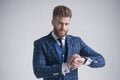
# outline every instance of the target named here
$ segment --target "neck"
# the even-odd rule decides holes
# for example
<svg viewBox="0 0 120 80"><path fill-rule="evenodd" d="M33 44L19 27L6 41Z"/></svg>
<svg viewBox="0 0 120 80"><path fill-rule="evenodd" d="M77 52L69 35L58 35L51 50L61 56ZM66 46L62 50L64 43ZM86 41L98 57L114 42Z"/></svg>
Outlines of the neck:
<svg viewBox="0 0 120 80"><path fill-rule="evenodd" d="M56 32L52 31L52 36L56 39L61 38L65 39L66 36L62 37L58 37L55 33Z"/></svg>

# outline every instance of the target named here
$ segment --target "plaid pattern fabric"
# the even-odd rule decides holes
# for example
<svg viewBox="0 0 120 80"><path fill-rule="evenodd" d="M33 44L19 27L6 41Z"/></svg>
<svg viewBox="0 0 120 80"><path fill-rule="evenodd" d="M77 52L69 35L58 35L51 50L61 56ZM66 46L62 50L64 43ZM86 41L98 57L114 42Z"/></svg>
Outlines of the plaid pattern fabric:
<svg viewBox="0 0 120 80"><path fill-rule="evenodd" d="M56 51L55 44L57 44L57 43L52 36L51 33L50 34L35 41L34 44L33 61L33 67L34 73L37 78L44 78L44 80L78 80L78 72L77 68L76 70L71 70L69 74L68 72L64 77L61 71L62 66L62 62L61 64L60 59L58 55L58 52ZM66 36L68 49L67 61L69 60L72 55L76 53L80 55L80 56L87 57L91 58L93 61L89 66L93 68L101 67L105 65L105 61L103 57L98 53L96 52L85 44L79 37L76 37L69 35Z"/></svg>

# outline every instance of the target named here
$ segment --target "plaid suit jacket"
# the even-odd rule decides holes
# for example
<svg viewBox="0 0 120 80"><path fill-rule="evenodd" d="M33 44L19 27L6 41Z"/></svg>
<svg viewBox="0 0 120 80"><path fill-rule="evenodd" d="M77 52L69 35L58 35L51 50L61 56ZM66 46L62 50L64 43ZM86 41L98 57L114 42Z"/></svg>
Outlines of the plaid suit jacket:
<svg viewBox="0 0 120 80"><path fill-rule="evenodd" d="M78 69L74 70L71 70L70 73L68 73L64 76L61 71L62 67L62 64L58 55L58 52L56 51L55 44L57 44L57 43L52 36L51 33L50 34L35 41L34 44L33 62L33 67L34 73L37 78L44 78L44 80L78 80ZM89 65L89 66L93 68L101 67L105 65L105 61L103 57L103 56L96 52L85 44L79 37L71 36L72 35L68 35L66 36L68 49L67 61L69 60L72 55L76 53L80 55L80 56L87 57L88 57L94 61Z"/></svg>

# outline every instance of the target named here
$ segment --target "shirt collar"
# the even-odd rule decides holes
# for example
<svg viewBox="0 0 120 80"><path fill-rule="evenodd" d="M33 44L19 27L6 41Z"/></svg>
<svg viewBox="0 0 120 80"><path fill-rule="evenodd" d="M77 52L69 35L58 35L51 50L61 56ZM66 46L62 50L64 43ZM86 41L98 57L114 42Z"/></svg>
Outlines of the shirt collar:
<svg viewBox="0 0 120 80"><path fill-rule="evenodd" d="M55 40L57 40L59 37L56 36L54 32L55 31L52 31L52 35ZM61 38L63 39L64 40L65 40L65 36Z"/></svg>

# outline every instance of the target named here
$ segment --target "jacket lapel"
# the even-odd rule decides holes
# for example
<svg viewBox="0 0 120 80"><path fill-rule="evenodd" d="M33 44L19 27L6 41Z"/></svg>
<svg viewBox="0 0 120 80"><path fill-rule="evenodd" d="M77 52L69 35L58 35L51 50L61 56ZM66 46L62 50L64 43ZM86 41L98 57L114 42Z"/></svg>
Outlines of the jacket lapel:
<svg viewBox="0 0 120 80"><path fill-rule="evenodd" d="M49 41L48 42L51 49L52 53L51 53L56 60L56 61L60 63L60 59L58 53L56 49L57 42L56 41L51 34L51 33L47 36L49 36ZM52 46L52 47L51 48L51 46Z"/></svg>
<svg viewBox="0 0 120 80"><path fill-rule="evenodd" d="M53 57L57 60L56 61L60 63L61 62L60 58L58 54L58 52L56 48L57 43L51 34L51 33L47 36L49 36L49 41L48 42L51 47L52 45L51 49ZM66 38L67 45L68 49L67 47L68 51L66 52L68 52L67 57L67 62L69 60L74 53L74 48L73 50L74 46L73 41L69 35L67 35Z"/></svg>

